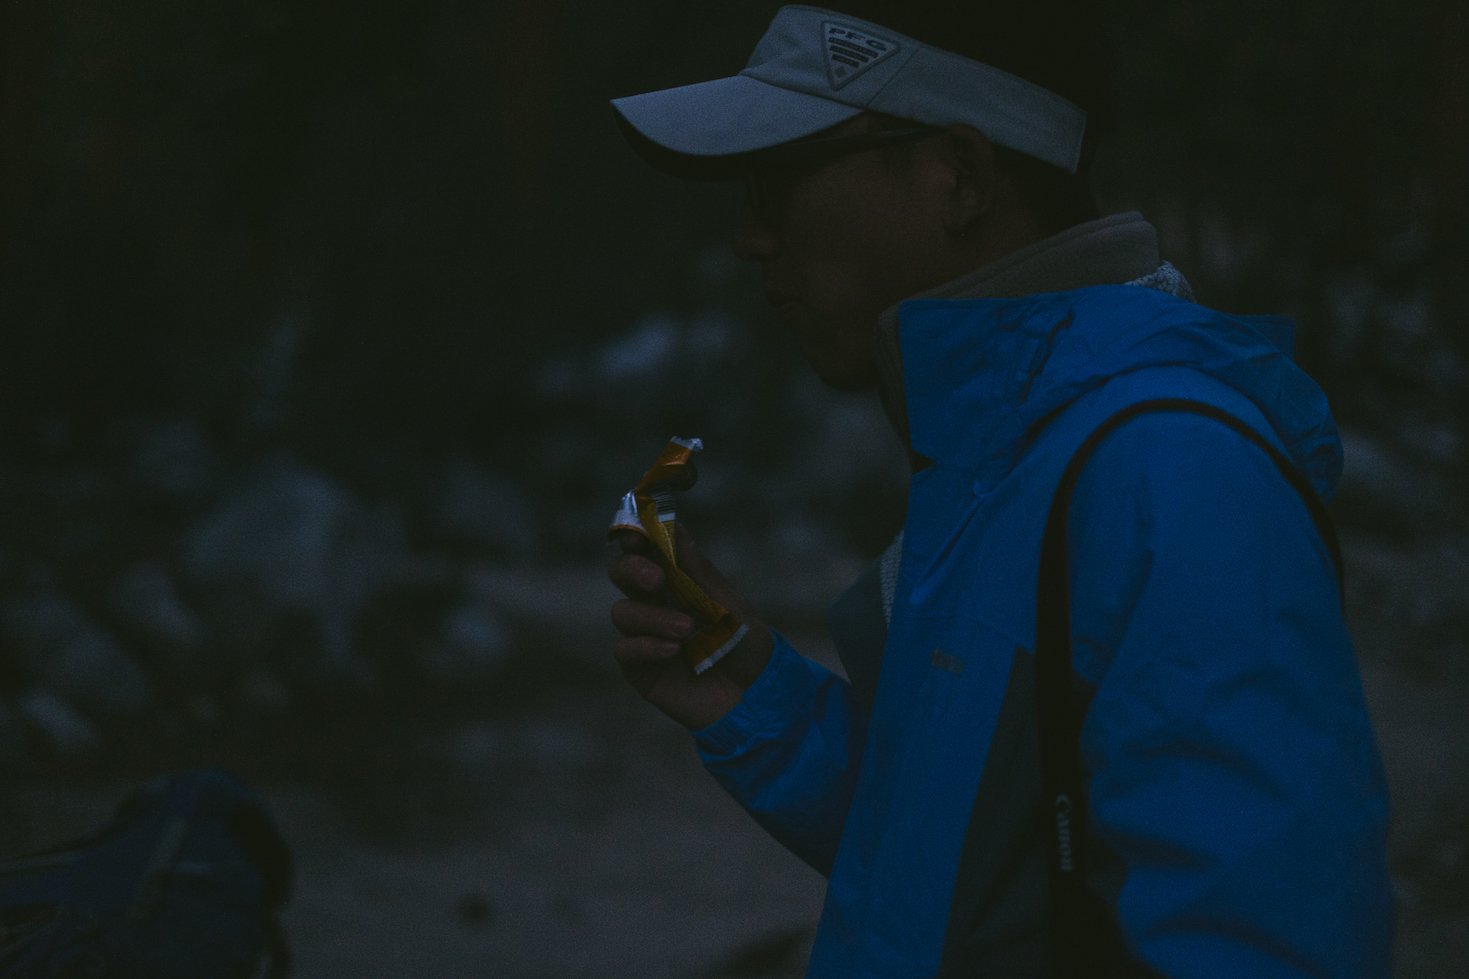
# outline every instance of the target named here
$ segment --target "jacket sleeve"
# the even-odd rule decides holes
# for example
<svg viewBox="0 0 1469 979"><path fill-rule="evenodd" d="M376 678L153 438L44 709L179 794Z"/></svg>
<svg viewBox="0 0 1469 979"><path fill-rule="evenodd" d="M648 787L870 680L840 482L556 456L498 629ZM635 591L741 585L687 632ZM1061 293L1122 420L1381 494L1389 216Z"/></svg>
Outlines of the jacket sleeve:
<svg viewBox="0 0 1469 979"><path fill-rule="evenodd" d="M714 724L693 734L704 766L774 838L823 875L830 872L856 784L866 726L865 716L855 704L848 683L795 651L778 632L774 652L764 672L745 693L742 702Z"/></svg>
<svg viewBox="0 0 1469 979"><path fill-rule="evenodd" d="M1096 689L1080 738L1090 783L1093 829L1123 858L1127 874L1115 896L1118 915L1133 952L1168 977L1388 977L1393 905L1386 865L1387 800L1385 782L1329 555L1304 506L1262 450L1217 422L1189 414L1153 414L1129 422L1100 445L1079 481L1068 521L1075 667Z"/></svg>

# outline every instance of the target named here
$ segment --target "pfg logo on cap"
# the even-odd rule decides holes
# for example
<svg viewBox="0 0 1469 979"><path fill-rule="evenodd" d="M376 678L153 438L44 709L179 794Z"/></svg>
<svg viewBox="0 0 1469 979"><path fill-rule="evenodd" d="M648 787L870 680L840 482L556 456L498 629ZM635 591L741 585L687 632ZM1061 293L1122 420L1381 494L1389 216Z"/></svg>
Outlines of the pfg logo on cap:
<svg viewBox="0 0 1469 979"><path fill-rule="evenodd" d="M900 45L888 39L860 32L850 26L826 20L822 25L822 46L825 50L827 73L833 89L838 90L878 63L894 54L900 49Z"/></svg>

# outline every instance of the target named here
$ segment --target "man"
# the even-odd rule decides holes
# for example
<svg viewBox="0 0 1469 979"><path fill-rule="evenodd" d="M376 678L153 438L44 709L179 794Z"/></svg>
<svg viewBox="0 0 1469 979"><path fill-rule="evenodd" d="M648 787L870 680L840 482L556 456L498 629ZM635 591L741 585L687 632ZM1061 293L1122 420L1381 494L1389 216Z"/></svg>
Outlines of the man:
<svg viewBox="0 0 1469 979"><path fill-rule="evenodd" d="M1340 473L1340 448L1323 394L1291 361L1288 322L1228 316L1198 307L1181 275L1158 259L1155 232L1136 214L1097 219L1081 176L1091 83L1084 43L1067 43L1065 18L1028 23L1010 7L895 3L842 11L783 7L740 76L613 102L625 133L644 158L679 176L744 176L751 191L734 239L737 255L762 264L766 294L824 382L843 388L876 385L915 466L904 535L832 608L831 625L850 683L798 656L680 534L681 565L752 630L716 668L696 677L678 652L696 623L660 600L664 571L631 543L609 572L628 598L613 607L619 666L644 697L691 730L707 769L783 844L830 879L809 976L1030 976L1140 973L1184 977L1387 976L1391 925L1384 782L1339 601L1333 556L1313 513ZM1086 718L1070 748L1085 766L1083 825L1060 824L1061 855L1050 857L1037 728L1037 577L1049 506L1070 460L1108 418L1158 399L1185 399L1193 408L1142 411L1090 445L1061 518L1071 656ZM1108 921L1100 931L1058 912L1056 866L1070 867L1072 843L1089 848L1084 885Z"/></svg>

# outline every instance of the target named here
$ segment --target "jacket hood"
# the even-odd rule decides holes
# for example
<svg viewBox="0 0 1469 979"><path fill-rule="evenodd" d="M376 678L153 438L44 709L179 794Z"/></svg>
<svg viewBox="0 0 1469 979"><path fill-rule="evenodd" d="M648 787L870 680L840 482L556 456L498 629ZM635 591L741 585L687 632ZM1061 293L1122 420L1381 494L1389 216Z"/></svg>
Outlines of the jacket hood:
<svg viewBox="0 0 1469 979"><path fill-rule="evenodd" d="M996 481L1011 469L1031 439L1050 417L1075 399L1119 375L1152 367L1188 367L1209 375L1245 395L1263 414L1288 454L1323 498L1329 498L1341 474L1341 445L1324 393L1293 361L1293 323L1271 316L1234 316L1216 312L1158 290L1134 285L1109 285L1014 299L912 300L899 305L901 352L908 427L913 450L944 465L974 471L985 482Z"/></svg>

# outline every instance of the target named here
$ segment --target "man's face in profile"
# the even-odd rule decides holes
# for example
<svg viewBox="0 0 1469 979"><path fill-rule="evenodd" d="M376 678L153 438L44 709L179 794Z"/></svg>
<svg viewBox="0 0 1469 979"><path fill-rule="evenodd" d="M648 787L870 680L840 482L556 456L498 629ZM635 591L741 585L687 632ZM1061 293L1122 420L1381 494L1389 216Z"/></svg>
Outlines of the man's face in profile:
<svg viewBox="0 0 1469 979"><path fill-rule="evenodd" d="M943 234L942 222L935 223L928 197L934 189L919 158L929 140L910 146L913 159L897 166L884 149L872 147L771 172L772 199L758 211L746 202L734 236L734 251L740 258L761 263L765 295L819 377L832 388L851 389L873 385L877 378L871 338L879 313L899 301L936 284L934 250ZM870 131L874 117L863 115L830 130L825 136L846 136Z"/></svg>

